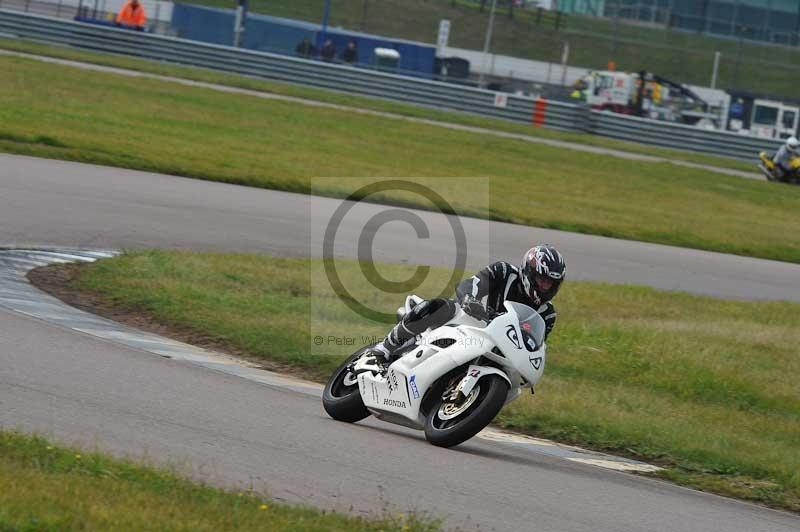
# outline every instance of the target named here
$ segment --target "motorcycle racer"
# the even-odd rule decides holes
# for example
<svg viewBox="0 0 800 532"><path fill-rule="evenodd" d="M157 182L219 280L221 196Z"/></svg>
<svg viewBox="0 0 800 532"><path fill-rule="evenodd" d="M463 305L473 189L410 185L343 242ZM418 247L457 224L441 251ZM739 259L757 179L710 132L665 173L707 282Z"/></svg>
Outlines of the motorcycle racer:
<svg viewBox="0 0 800 532"><path fill-rule="evenodd" d="M793 172L792 165L792 159L799 155L800 142L796 137L792 136L786 142L776 153L773 159L775 166L774 172L776 177L780 179Z"/></svg>
<svg viewBox="0 0 800 532"><path fill-rule="evenodd" d="M503 303L511 300L531 307L542 316L546 326L545 339L553 329L558 315L552 301L566 276L566 263L562 254L553 246L545 244L535 246L525 253L520 268L503 261L492 263L473 276L462 281L456 288L457 301L465 312L474 317L488 322L504 309ZM441 326L452 318L456 312L455 301L441 298L420 302L397 323L384 340L372 348L373 354L388 361L402 348L427 329Z"/></svg>

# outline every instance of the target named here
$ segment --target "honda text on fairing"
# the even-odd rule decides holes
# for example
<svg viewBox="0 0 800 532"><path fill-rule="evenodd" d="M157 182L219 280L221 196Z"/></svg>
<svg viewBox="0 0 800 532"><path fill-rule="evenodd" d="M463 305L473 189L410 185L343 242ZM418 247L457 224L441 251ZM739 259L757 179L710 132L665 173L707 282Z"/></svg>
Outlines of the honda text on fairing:
<svg viewBox="0 0 800 532"><path fill-rule="evenodd" d="M532 390L542 376L546 363L545 321L532 307L517 302L504 301L504 313L481 318L471 316L456 304L454 316L444 325L425 331L403 348L394 362L386 365L376 358L372 349L366 347L351 355L332 375L323 392L323 407L332 418L347 422L357 422L371 415L388 422L422 430L430 444L446 447L457 445L477 434L491 422L505 404L517 398L525 387ZM424 301L413 295L407 297L404 307L398 310L398 318L402 317Z"/></svg>

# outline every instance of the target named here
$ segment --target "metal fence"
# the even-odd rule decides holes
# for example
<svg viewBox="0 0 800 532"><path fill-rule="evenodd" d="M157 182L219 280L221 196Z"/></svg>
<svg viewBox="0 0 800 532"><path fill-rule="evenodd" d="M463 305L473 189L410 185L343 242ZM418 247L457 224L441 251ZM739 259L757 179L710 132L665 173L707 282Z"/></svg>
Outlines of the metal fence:
<svg viewBox="0 0 800 532"><path fill-rule="evenodd" d="M55 2L47 0L43 1L35 0L0 0L0 8L14 10L22 11L35 14L46 15L58 18L72 18L76 15L78 10L76 5L60 1Z"/></svg>
<svg viewBox="0 0 800 532"><path fill-rule="evenodd" d="M104 21L112 22L124 1L120 0L0 0L0 9L5 9L71 20L79 16ZM171 3L153 0L140 0L140 4L144 7L147 17L147 31L165 34L169 30L172 13Z"/></svg>
<svg viewBox="0 0 800 532"><path fill-rule="evenodd" d="M592 111L588 130L599 135L629 141L656 145L661 147L695 151L705 153L733 157L745 160L753 160L759 151L776 151L782 142L769 139L758 138L725 131L708 130L685 125L622 115L609 112Z"/></svg>
<svg viewBox="0 0 800 532"><path fill-rule="evenodd" d="M152 59L237 73L410 103L473 113L481 115L527 123L531 123L536 102L532 99L509 96L497 105L495 92L350 66L330 64L293 57L136 32L15 12L0 10L0 32L24 38ZM582 116L579 109L572 105L554 102L548 105L542 126L573 131L582 129Z"/></svg>
<svg viewBox="0 0 800 532"><path fill-rule="evenodd" d="M751 159L757 150L777 148L777 142L724 132L707 131L686 126L592 111L584 106L552 101L539 100L458 85L342 65L322 63L293 57L254 51L64 20L43 16L0 9L0 33L20 38L200 67L403 102L439 109L453 110L566 131L590 133L660 146Z"/></svg>

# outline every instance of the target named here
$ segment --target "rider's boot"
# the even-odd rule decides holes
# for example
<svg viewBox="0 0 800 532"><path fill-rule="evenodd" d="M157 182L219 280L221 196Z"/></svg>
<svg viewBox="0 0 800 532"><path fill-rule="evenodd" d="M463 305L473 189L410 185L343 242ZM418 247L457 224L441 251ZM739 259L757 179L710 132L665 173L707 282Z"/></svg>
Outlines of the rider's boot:
<svg viewBox="0 0 800 532"><path fill-rule="evenodd" d="M385 339L369 349L368 356L374 357L378 363L388 366L398 358L397 354L403 346L417 335L405 326L406 318L395 325Z"/></svg>
<svg viewBox="0 0 800 532"><path fill-rule="evenodd" d="M378 363L384 363L391 359L391 352L384 346L384 342L380 342L373 346L366 351L366 356L374 358Z"/></svg>

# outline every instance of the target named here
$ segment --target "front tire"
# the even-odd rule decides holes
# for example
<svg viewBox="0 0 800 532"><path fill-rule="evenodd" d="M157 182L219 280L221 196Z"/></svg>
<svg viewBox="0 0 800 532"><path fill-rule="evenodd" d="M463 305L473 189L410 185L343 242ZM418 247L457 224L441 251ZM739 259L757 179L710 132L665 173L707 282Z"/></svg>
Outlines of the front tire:
<svg viewBox="0 0 800 532"><path fill-rule="evenodd" d="M348 370L349 365L363 355L369 347L358 351L349 357L336 369L324 388L322 399L325 411L335 420L352 423L366 418L371 414L364 405L361 397L357 379Z"/></svg>
<svg viewBox="0 0 800 532"><path fill-rule="evenodd" d="M471 438L488 425L500 411L505 402L509 389L508 383L500 376L492 374L480 379L471 393L459 402L447 402L442 398L437 398L428 413L424 429L427 440L434 445L444 447L451 447L459 444Z"/></svg>

